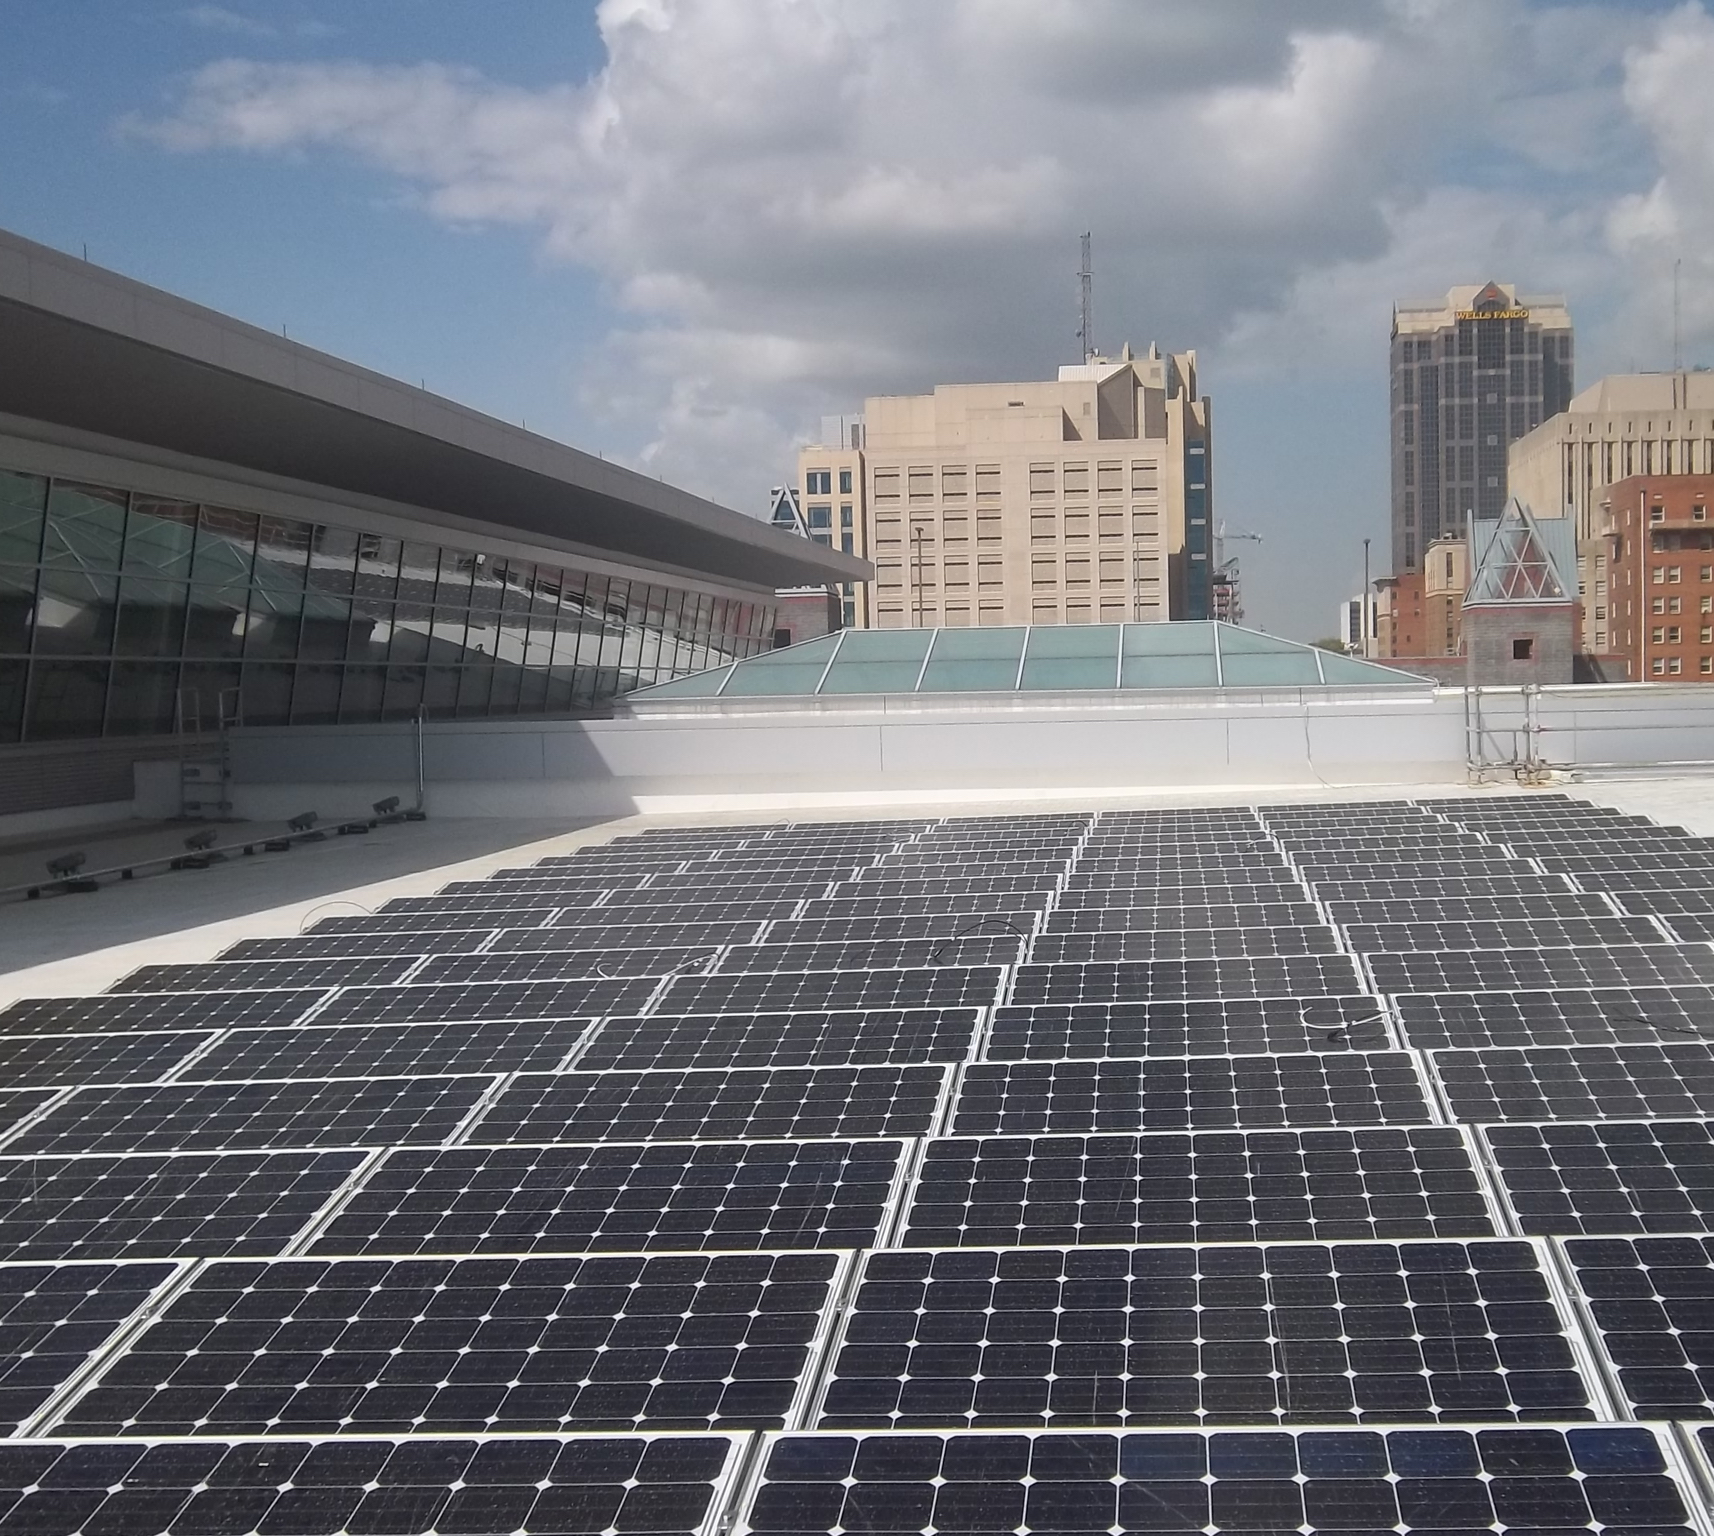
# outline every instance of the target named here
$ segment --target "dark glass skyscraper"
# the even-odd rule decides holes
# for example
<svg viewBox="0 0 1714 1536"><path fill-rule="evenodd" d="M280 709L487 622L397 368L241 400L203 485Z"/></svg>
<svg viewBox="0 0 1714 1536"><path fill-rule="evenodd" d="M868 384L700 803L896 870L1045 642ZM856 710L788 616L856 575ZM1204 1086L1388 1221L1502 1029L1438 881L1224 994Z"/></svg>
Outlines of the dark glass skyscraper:
<svg viewBox="0 0 1714 1536"><path fill-rule="evenodd" d="M1520 296L1514 285L1453 287L1444 300L1395 306L1391 342L1391 518L1393 569L1399 573L1420 570L1424 550L1437 539L1462 537L1472 517L1497 518L1507 499L1507 446L1569 405L1573 389L1573 332L1563 296Z"/></svg>

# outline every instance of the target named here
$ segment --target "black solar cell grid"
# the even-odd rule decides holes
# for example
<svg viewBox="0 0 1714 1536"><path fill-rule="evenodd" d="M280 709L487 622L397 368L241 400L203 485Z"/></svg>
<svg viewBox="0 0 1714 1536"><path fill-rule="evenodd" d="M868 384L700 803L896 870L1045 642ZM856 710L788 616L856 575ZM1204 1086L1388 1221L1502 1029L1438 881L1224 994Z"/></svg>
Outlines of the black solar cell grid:
<svg viewBox="0 0 1714 1536"><path fill-rule="evenodd" d="M755 1428L785 1425L840 1261L834 1254L609 1256L582 1258L222 1261L203 1271L62 1416L60 1431L81 1434L250 1434Z"/></svg>
<svg viewBox="0 0 1714 1536"><path fill-rule="evenodd" d="M767 942L799 944L878 942L919 939L944 940L967 934L972 936L990 934L1004 938L1011 931L1029 935L1039 921L1038 913L1020 911L973 915L965 912L944 912L915 915L900 914L861 918L813 918L782 920L771 926L765 936Z"/></svg>
<svg viewBox="0 0 1714 1536"><path fill-rule="evenodd" d="M1684 943L1707 943L1714 940L1714 913L1695 914L1685 913L1662 915L1660 920L1678 941Z"/></svg>
<svg viewBox="0 0 1714 1536"><path fill-rule="evenodd" d="M1017 969L1009 1001L1014 1003L1151 1001L1158 999L1347 995L1364 990L1350 957L1343 955L1287 955L1211 960L1025 965Z"/></svg>
<svg viewBox="0 0 1714 1536"><path fill-rule="evenodd" d="M1055 896L1051 890L1028 892L999 892L952 895L916 895L907 897L851 896L805 902L801 914L792 921L835 921L876 918L950 916L971 920L993 914L1044 911ZM789 911L778 915L783 918L794 915Z"/></svg>
<svg viewBox="0 0 1714 1536"><path fill-rule="evenodd" d="M182 994L142 994L68 998L23 999L0 1012L0 1034L94 1034L129 1029L218 1029L242 1024L267 1025L293 1023L330 995L326 989Z"/></svg>
<svg viewBox="0 0 1714 1536"><path fill-rule="evenodd" d="M1300 899L1268 902L1232 903L1186 906L1100 906L1058 907L1047 915L1041 929L1045 933L1151 932L1163 934L1223 929L1314 926L1322 920L1316 906Z"/></svg>
<svg viewBox="0 0 1714 1536"><path fill-rule="evenodd" d="M1640 871L1685 871L1714 879L1714 849L1702 848L1662 847L1636 852L1606 852L1573 854L1559 856L1543 853L1540 858L1546 867L1563 870L1578 876L1591 876L1590 883L1598 884L1601 874Z"/></svg>
<svg viewBox="0 0 1714 1536"><path fill-rule="evenodd" d="M1428 853L1445 849L1453 854L1474 853L1484 856L1500 856L1502 851L1473 834L1450 828L1434 828L1419 830L1381 831L1359 827L1350 831L1307 834L1291 833L1280 835L1279 841L1296 857L1312 856L1318 852L1358 851Z"/></svg>
<svg viewBox="0 0 1714 1536"><path fill-rule="evenodd" d="M1062 914L1086 909L1122 911L1155 909L1170 913L1205 907L1229 908L1260 905L1303 904L1309 898L1305 886L1296 877L1281 876L1278 880L1238 885L1157 885L1066 889L1054 902L1055 911Z"/></svg>
<svg viewBox="0 0 1714 1536"><path fill-rule="evenodd" d="M251 962L221 962L146 966L130 973L113 985L113 991L121 993L169 992L326 988L352 984L386 985L398 983L418 962L417 956L369 957Z"/></svg>
<svg viewBox="0 0 1714 1536"><path fill-rule="evenodd" d="M465 1023L372 1027L354 1025L258 1031L234 1031L193 1064L181 1077L193 1081L439 1075L554 1069L563 1062L593 1026L594 1019L508 1020L473 1025Z"/></svg>
<svg viewBox="0 0 1714 1536"><path fill-rule="evenodd" d="M1521 918L1511 921L1446 921L1434 922L1394 921L1347 924L1345 937L1358 952L1521 950L1555 947L1594 949L1661 942L1660 930L1646 919L1608 916L1584 918Z"/></svg>
<svg viewBox="0 0 1714 1536"><path fill-rule="evenodd" d="M355 1151L0 1158L0 1259L25 1260L211 1257L277 1254L355 1171L366 1154Z"/></svg>
<svg viewBox="0 0 1714 1536"><path fill-rule="evenodd" d="M1714 890L1714 867L1679 869L1658 866L1651 860L1644 860L1636 870L1605 869L1594 871L1578 869L1563 870L1564 874L1575 879L1582 888L1617 893L1636 891L1691 891Z"/></svg>
<svg viewBox="0 0 1714 1536"><path fill-rule="evenodd" d="M1622 1043L1667 1043L1706 1031L1714 1035L1714 988L1694 987L1475 993L1402 996L1396 1000L1409 1044L1426 1049Z"/></svg>
<svg viewBox="0 0 1714 1536"><path fill-rule="evenodd" d="M997 895L1009 898L1019 893L1051 892L1063 877L1057 871L1043 874L1014 876L942 875L908 878L853 879L839 883L823 894L831 899L858 898L893 900L915 896Z"/></svg>
<svg viewBox="0 0 1714 1536"><path fill-rule="evenodd" d="M1417 879L1376 878L1372 879L1322 879L1315 883L1315 896L1327 903L1363 903L1372 912L1380 912L1396 902L1432 897L1438 900L1478 898L1526 898L1559 896L1574 889L1560 874L1529 876L1446 876L1427 884Z"/></svg>
<svg viewBox="0 0 1714 1536"><path fill-rule="evenodd" d="M1282 867L1284 860L1270 842L1247 848L1208 849L1195 844L1165 843L1158 845L1139 844L1105 853L1101 847L1085 849L1074 865L1079 875L1119 872L1135 868L1176 867L1241 868Z"/></svg>
<svg viewBox="0 0 1714 1536"><path fill-rule="evenodd" d="M1610 1428L1284 1432L999 1433L784 1436L772 1442L741 1536L845 1530L873 1536L936 1536L982 1531L1027 1536L1110 1536L1114 1532L1248 1533L1353 1530L1402 1533L1555 1531L1557 1536L1622 1529L1636 1536L1691 1536L1690 1496L1678 1485L1650 1428Z"/></svg>
<svg viewBox="0 0 1714 1536"><path fill-rule="evenodd" d="M684 1069L706 1067L761 1067L893 1065L964 1061L980 1016L976 1008L929 1008L745 1015L660 1015L608 1018L576 1061L578 1069Z"/></svg>
<svg viewBox="0 0 1714 1536"><path fill-rule="evenodd" d="M494 932L502 923L509 929L538 926L560 909L554 906L534 910L510 911L498 916L490 913L450 913L375 915L371 916L342 915L320 918L305 929L305 937L377 934L451 934L462 931Z"/></svg>
<svg viewBox="0 0 1714 1536"><path fill-rule="evenodd" d="M354 933L307 933L299 937L247 939L231 947L216 957L223 962L296 961L318 959L351 959L367 957L419 957L423 955L469 953L487 944L494 930L491 919L482 928Z"/></svg>
<svg viewBox="0 0 1714 1536"><path fill-rule="evenodd" d="M0 1434L13 1434L45 1405L56 1389L84 1366L89 1357L163 1285L175 1276L178 1266L168 1263L0 1264Z"/></svg>
<svg viewBox="0 0 1714 1536"><path fill-rule="evenodd" d="M455 1130L494 1080L490 1077L428 1078L275 1081L82 1089L5 1144L5 1154L202 1150L233 1148L375 1147L441 1142Z"/></svg>
<svg viewBox="0 0 1714 1536"><path fill-rule="evenodd" d="M462 1147L433 1151L400 1150L391 1153L330 1221L312 1250L319 1254L450 1254L861 1248L874 1244L894 1187L902 1145L897 1140Z"/></svg>
<svg viewBox="0 0 1714 1536"><path fill-rule="evenodd" d="M379 911L383 916L459 914L472 917L485 914L550 909L565 904L548 896L520 894L494 894L483 896L450 896L438 895L393 898L382 905ZM508 916L507 921L516 921Z"/></svg>
<svg viewBox="0 0 1714 1536"><path fill-rule="evenodd" d="M732 1444L723 1436L626 1436L619 1438L492 1437L311 1441L17 1443L0 1447L0 1505L11 1528L36 1532L122 1533L126 1536L235 1536L239 1533L390 1532L408 1536L461 1536L504 1531L611 1533L615 1536L701 1536L719 1499Z"/></svg>
<svg viewBox="0 0 1714 1536"><path fill-rule="evenodd" d="M805 878L784 878L776 874L758 873L752 876L724 878L714 871L702 871L680 877L666 877L645 890L613 892L603 904L603 909L654 908L660 904L726 901L802 900L823 895L840 876Z"/></svg>
<svg viewBox="0 0 1714 1536"><path fill-rule="evenodd" d="M1409 881L1420 884L1433 884L1445 879L1464 881L1475 879L1533 878L1534 868L1529 862L1513 859L1484 859L1472 858L1456 860L1416 861L1389 856L1372 860L1359 857L1328 855L1316 860L1297 859L1297 864L1304 878L1314 887L1328 881L1343 881L1351 875L1371 872L1394 882Z"/></svg>
<svg viewBox="0 0 1714 1536"><path fill-rule="evenodd" d="M966 1068L951 1129L956 1135L1330 1126L1422 1123L1431 1119L1411 1058L1400 1052L1315 1055L976 1064Z"/></svg>
<svg viewBox="0 0 1714 1536"><path fill-rule="evenodd" d="M545 896L564 894L569 897L599 895L602 891L638 888L654 877L647 873L625 874L607 872L578 875L552 871L499 871L483 880L455 881L441 887L436 894L448 897L499 894L535 894Z"/></svg>
<svg viewBox="0 0 1714 1536"><path fill-rule="evenodd" d="M957 937L881 940L830 941L818 943L788 942L728 948L713 969L716 974L730 974L843 970L902 969L947 964L967 967L1015 964L1021 957L1027 933L1008 933L989 921L976 932Z"/></svg>
<svg viewBox="0 0 1714 1536"><path fill-rule="evenodd" d="M1525 1050L1440 1051L1430 1058L1459 1118L1476 1122L1518 1120L1590 1120L1693 1116L1714 1114L1714 1051L1706 1044L1685 1043L1657 1046L1638 1044L1617 1046L1541 1047Z"/></svg>
<svg viewBox="0 0 1714 1536"><path fill-rule="evenodd" d="M1588 1417L1590 1396L1533 1247L1519 1241L991 1250L876 1253L865 1261L816 1420L821 1428L886 1428L1299 1423L1306 1424L1518 1421Z"/></svg>
<svg viewBox="0 0 1714 1536"><path fill-rule="evenodd" d="M1009 1005L997 1008L982 1054L989 1061L1142 1056L1234 1055L1384 1049L1394 1045L1381 1003L1374 996L1353 996L1068 1004Z"/></svg>
<svg viewBox="0 0 1714 1536"><path fill-rule="evenodd" d="M678 978L668 983L654 1011L665 1013L740 1013L822 1011L856 1008L987 1006L996 1001L1004 971L997 967L966 967L946 965L913 969L803 973L763 973ZM613 1006L608 1012L635 1011Z"/></svg>
<svg viewBox="0 0 1714 1536"><path fill-rule="evenodd" d="M713 964L720 946L705 944L606 950L575 948L554 951L450 956L431 960L411 978L414 983L429 985L446 984L464 986L587 978L658 978L677 973L705 971Z"/></svg>
<svg viewBox="0 0 1714 1536"><path fill-rule="evenodd" d="M169 1071L212 1036L206 1032L129 1032L120 1034L25 1036L0 1032L0 1080L18 1087L49 1087L69 1084L154 1081Z"/></svg>
<svg viewBox="0 0 1714 1536"><path fill-rule="evenodd" d="M1194 930L1046 933L1035 938L1028 956L1032 964L1046 964L1230 958L1334 953L1338 947L1337 936L1326 926L1277 926Z"/></svg>
<svg viewBox="0 0 1714 1536"><path fill-rule="evenodd" d="M512 1081L485 1112L473 1137L484 1142L540 1142L594 1140L721 1140L920 1135L928 1130L941 1096L947 1069L940 1066L882 1066L763 1070L749 1069L639 1072L623 1071L523 1075Z"/></svg>
<svg viewBox="0 0 1714 1536"><path fill-rule="evenodd" d="M1626 1400L1641 1418L1683 1420L1714 1418L1714 1240L1693 1236L1669 1237L1596 1237L1567 1239L1564 1246Z"/></svg>
<svg viewBox="0 0 1714 1536"><path fill-rule="evenodd" d="M1223 893L1233 889L1286 887L1293 891L1293 899L1301 899L1301 883L1283 861L1276 865L1235 866L1215 864L1135 865L1127 869L1086 873L1074 871L1065 878L1066 893L1110 893L1128 890L1188 891L1205 889L1222 893L1206 898L1212 902L1225 902L1239 899ZM1193 897L1171 898L1187 905L1196 903ZM1143 904L1135 901L1124 904Z"/></svg>
<svg viewBox="0 0 1714 1536"><path fill-rule="evenodd" d="M1367 954L1366 959L1379 990L1390 993L1412 993L1538 989L1693 985L1714 982L1714 948L1657 943L1581 948L1548 948Z"/></svg>
<svg viewBox="0 0 1714 1536"><path fill-rule="evenodd" d="M909 1209L903 1247L1194 1243L1492 1236L1494 1225L1461 1134L1451 1127L1345 1130L943 1139L930 1142Z"/></svg>
<svg viewBox="0 0 1714 1536"><path fill-rule="evenodd" d="M609 903L597 909L573 908L560 910L553 926L580 927L611 923L688 924L761 922L791 917L801 904L795 899L689 901L673 899L634 908ZM512 919L508 916L504 922L511 927Z"/></svg>
<svg viewBox="0 0 1714 1536"><path fill-rule="evenodd" d="M601 908L583 915L586 921L542 928L500 929L485 950L491 954L661 947L700 950L729 943L749 943L757 941L769 925L761 921L682 923L627 922L623 918L601 922Z"/></svg>
<svg viewBox="0 0 1714 1536"><path fill-rule="evenodd" d="M1196 834L1191 842L1180 831L1155 834L1094 835L1083 842L1077 856L1078 865L1099 867L1136 857L1180 857L1190 848L1197 857L1212 858L1245 853L1278 853L1274 840L1261 833L1240 836Z"/></svg>
<svg viewBox="0 0 1714 1536"><path fill-rule="evenodd" d="M1482 1130L1502 1179L1507 1200L1526 1233L1545 1235L1615 1235L1714 1231L1714 1139L1706 1122L1657 1121L1600 1125L1489 1126Z"/></svg>
<svg viewBox="0 0 1714 1536"><path fill-rule="evenodd" d="M517 1018L572 1018L610 1012L633 1012L644 1006L661 983L657 977L613 979L592 978L476 984L417 985L393 988L351 988L338 993L314 1020L325 1025L344 1023L425 1023Z"/></svg>

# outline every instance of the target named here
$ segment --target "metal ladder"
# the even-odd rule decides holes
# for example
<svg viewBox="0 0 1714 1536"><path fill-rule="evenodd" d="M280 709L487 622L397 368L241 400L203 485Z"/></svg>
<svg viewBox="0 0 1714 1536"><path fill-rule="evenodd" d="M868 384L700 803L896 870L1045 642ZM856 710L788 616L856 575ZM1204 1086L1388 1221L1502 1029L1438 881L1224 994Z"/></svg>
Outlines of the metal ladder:
<svg viewBox="0 0 1714 1536"><path fill-rule="evenodd" d="M232 779L229 729L242 724L240 691L236 686L217 690L179 689L176 696L175 723L180 789L179 817L188 820L233 820Z"/></svg>

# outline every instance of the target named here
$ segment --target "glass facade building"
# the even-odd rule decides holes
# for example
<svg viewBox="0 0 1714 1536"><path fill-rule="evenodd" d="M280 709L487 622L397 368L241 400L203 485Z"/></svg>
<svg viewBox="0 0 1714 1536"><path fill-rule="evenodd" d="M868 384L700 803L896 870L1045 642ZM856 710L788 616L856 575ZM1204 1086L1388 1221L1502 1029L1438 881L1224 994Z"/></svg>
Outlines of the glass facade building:
<svg viewBox="0 0 1714 1536"><path fill-rule="evenodd" d="M164 734L223 709L246 725L363 723L413 717L421 707L431 718L534 716L592 712L623 692L745 658L768 647L775 622L771 605L601 574L568 562L536 563L448 542L437 532L420 542L341 527L9 470L0 464L0 743Z"/></svg>

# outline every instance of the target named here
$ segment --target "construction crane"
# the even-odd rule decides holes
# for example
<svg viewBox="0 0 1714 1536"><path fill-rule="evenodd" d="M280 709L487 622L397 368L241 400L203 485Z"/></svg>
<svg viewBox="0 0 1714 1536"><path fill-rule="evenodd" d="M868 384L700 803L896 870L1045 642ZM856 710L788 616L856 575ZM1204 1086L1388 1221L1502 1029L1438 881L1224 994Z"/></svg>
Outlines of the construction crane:
<svg viewBox="0 0 1714 1536"><path fill-rule="evenodd" d="M1227 541L1248 541L1259 545L1264 541L1260 535L1252 532L1231 529L1223 519L1216 526L1214 536L1214 559L1211 586L1211 608L1213 617L1240 624L1244 615L1241 598L1239 564L1236 554L1229 559L1226 554Z"/></svg>

